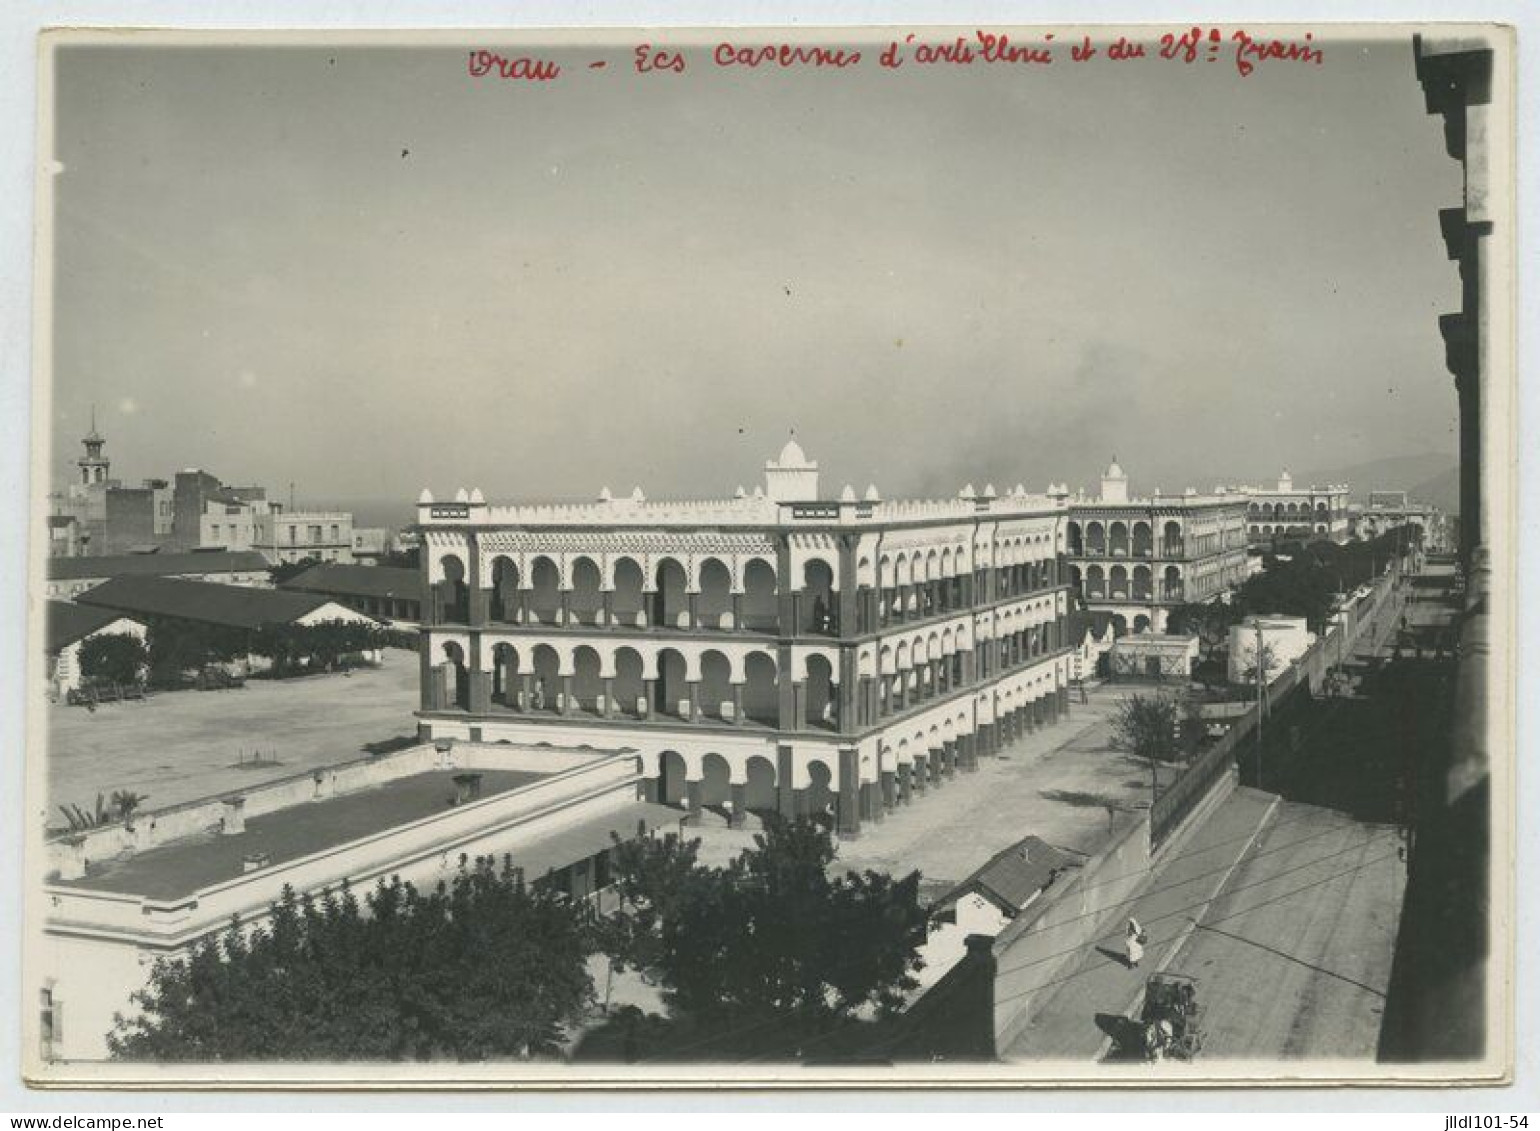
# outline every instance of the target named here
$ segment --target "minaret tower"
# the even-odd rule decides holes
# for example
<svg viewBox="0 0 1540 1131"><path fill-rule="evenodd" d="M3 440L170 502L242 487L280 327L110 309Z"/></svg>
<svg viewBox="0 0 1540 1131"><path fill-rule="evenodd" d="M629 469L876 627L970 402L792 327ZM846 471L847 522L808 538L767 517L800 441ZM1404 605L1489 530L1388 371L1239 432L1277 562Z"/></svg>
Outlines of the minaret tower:
<svg viewBox="0 0 1540 1131"><path fill-rule="evenodd" d="M81 475L80 484L88 486L108 483L111 460L103 454L105 439L97 432L94 404L91 413L91 431L82 441L87 454L76 462Z"/></svg>

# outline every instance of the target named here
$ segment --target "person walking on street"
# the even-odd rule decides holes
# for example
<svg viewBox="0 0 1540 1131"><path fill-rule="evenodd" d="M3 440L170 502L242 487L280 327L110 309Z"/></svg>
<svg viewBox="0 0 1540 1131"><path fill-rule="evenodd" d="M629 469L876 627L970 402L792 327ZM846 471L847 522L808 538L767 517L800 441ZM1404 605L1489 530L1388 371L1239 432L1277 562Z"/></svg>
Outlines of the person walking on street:
<svg viewBox="0 0 1540 1131"><path fill-rule="evenodd" d="M1137 919L1131 917L1128 921L1125 936L1125 946L1128 965L1131 968L1138 968L1143 957L1144 949L1144 943L1147 937Z"/></svg>

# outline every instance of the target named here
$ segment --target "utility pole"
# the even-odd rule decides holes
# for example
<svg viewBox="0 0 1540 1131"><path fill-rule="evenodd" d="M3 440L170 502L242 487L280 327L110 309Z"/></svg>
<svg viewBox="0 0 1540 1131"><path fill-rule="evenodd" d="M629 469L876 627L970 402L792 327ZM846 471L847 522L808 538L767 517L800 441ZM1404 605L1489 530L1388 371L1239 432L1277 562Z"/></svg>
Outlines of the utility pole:
<svg viewBox="0 0 1540 1131"><path fill-rule="evenodd" d="M1266 680L1264 654L1263 631L1261 621L1255 621L1256 634L1257 706L1258 710L1257 725L1257 739L1255 751L1256 781L1256 788L1262 789L1263 757L1263 720L1265 712L1265 700Z"/></svg>

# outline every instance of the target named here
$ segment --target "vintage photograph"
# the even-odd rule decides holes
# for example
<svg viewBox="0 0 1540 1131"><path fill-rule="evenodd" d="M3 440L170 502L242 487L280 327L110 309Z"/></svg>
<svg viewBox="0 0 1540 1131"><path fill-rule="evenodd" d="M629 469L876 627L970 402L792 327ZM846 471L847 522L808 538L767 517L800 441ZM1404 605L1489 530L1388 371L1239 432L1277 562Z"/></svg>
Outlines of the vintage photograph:
<svg viewBox="0 0 1540 1131"><path fill-rule="evenodd" d="M1513 35L1501 26L940 27L355 33L47 32L41 37L23 1052L32 1084L1119 1084L1500 1081L1512 1070L1515 452Z"/></svg>

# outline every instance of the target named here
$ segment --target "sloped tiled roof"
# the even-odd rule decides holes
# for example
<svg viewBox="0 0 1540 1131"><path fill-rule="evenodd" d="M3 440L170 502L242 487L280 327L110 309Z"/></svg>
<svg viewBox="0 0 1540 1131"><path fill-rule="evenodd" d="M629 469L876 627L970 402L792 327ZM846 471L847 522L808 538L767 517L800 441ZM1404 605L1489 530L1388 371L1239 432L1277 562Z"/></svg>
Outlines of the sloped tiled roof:
<svg viewBox="0 0 1540 1131"><path fill-rule="evenodd" d="M331 563L323 563L314 566L280 584L280 588L316 593L410 600L421 600L421 577L416 569Z"/></svg>
<svg viewBox="0 0 1540 1131"><path fill-rule="evenodd" d="M53 655L94 632L124 617L125 613L112 609L88 607L65 601L47 601L45 612L45 649L48 655Z"/></svg>
<svg viewBox="0 0 1540 1131"><path fill-rule="evenodd" d="M950 905L965 894L977 892L1012 916L1020 912L1049 882L1052 874L1080 864L1079 859L1048 844L1035 836L1029 836L998 854L934 905L938 909Z"/></svg>
<svg viewBox="0 0 1540 1131"><path fill-rule="evenodd" d="M203 552L140 553L93 556L48 558L47 575L50 580L73 580L127 576L163 576L266 571L269 567L265 558L257 551L207 551Z"/></svg>
<svg viewBox="0 0 1540 1131"><path fill-rule="evenodd" d="M75 599L80 604L121 611L130 615L172 617L240 628L254 628L264 624L288 624L330 603L325 596L165 577L126 576L113 578Z"/></svg>

